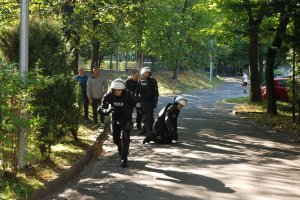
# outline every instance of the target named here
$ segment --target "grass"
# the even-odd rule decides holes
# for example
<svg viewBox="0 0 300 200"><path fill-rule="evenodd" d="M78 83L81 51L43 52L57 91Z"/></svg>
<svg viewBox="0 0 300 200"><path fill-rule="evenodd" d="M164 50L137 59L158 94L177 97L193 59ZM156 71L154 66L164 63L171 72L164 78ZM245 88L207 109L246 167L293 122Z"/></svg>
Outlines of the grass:
<svg viewBox="0 0 300 200"><path fill-rule="evenodd" d="M51 159L46 161L41 161L34 163L32 168L26 169L18 172L17 179L13 180L5 180L2 174L0 174L0 199L23 199L27 197L32 191L43 186L43 184L49 181L54 179L67 169L76 161L83 156L91 144L93 144L99 133L99 132L91 128L92 124L85 126L82 123L79 128L78 134L79 142L77 142L73 139L71 135L66 136L60 143L55 145L51 147ZM89 113L92 113L91 109Z"/></svg>
<svg viewBox="0 0 300 200"><path fill-rule="evenodd" d="M93 124L92 123L86 126L80 123L78 134L79 142L76 142L71 135L66 136L60 143L51 147L51 159L46 161L42 161L34 163L32 168L27 169L18 173L17 179L13 180L5 180L0 169L0 199L24 199L34 190L43 186L43 184L56 178L63 172L72 166L72 164L85 154L86 151L98 136L99 132L91 128ZM158 82L159 90L160 95L173 95L200 89L209 89L223 82L219 78L214 78L210 84L207 73L200 73L188 72L180 73L177 80L172 80L172 73L168 72L163 72L159 74L154 74L154 78L156 78ZM120 74L120 78L126 79L128 75ZM92 120L92 111L90 106L89 115ZM107 77L109 83L115 77Z"/></svg>
<svg viewBox="0 0 300 200"><path fill-rule="evenodd" d="M292 107L289 103L277 101L277 107L278 115L274 116L267 113L267 103L268 102L264 101L257 103L250 102L248 98L240 97L242 98L224 99L225 102L235 103L239 104L234 107L234 109L236 114L244 117L274 132L278 132L291 135L296 138L300 138L300 125L296 123L293 123L292 118Z"/></svg>
<svg viewBox="0 0 300 200"><path fill-rule="evenodd" d="M222 82L219 78L214 78L210 84L209 80L208 75L209 74L201 72L203 73L184 72L179 74L178 80L176 80L172 79L173 74L169 72L163 72L162 74L158 74L154 76L157 79L158 83L159 91L160 95L168 95L181 94L185 92L189 92L195 90L209 89L214 87Z"/></svg>
<svg viewBox="0 0 300 200"><path fill-rule="evenodd" d="M175 80L171 77L173 77L173 72L169 71L154 71L153 73L153 77L157 80L158 84L159 92L160 95L168 95L181 94L185 92L189 92L195 90L209 89L214 87L222 82L221 79L217 78L213 78L211 83L209 80L209 74L206 72L200 71L202 72L197 72L187 71L179 73L178 78L178 80ZM115 73L107 75L106 76L109 84L113 79L117 78L116 77ZM118 77L124 80L128 79L128 75L120 72Z"/></svg>

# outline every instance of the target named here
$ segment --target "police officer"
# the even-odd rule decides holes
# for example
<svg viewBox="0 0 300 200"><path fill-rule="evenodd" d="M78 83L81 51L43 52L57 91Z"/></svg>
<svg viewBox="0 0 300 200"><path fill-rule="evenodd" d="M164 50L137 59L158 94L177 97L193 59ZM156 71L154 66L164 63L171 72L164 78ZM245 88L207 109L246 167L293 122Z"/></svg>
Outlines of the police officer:
<svg viewBox="0 0 300 200"><path fill-rule="evenodd" d="M154 123L153 128L154 126L153 131L148 133L143 141L143 144L148 143L151 141L153 141L156 143L164 144L168 144L172 143L172 140L178 141L177 124L177 119L182 108L187 106L187 98L186 100L183 96L179 96L175 98L174 99L174 103L170 103L168 104L159 112L158 117Z"/></svg>
<svg viewBox="0 0 300 200"><path fill-rule="evenodd" d="M138 135L143 135L152 130L152 126L154 122L154 120L153 116L154 110L157 106L158 98L159 95L157 81L153 78L151 76L151 69L148 67L143 67L141 70L141 78L139 82L139 84L138 93L141 105L142 115L142 126L141 131Z"/></svg>
<svg viewBox="0 0 300 200"><path fill-rule="evenodd" d="M138 96L138 84L140 72L138 71L140 70L134 69L130 77L125 81L127 90L128 90L134 94L136 96ZM142 116L141 109L136 109L136 128L137 130L141 130L141 126Z"/></svg>
<svg viewBox="0 0 300 200"><path fill-rule="evenodd" d="M137 102L137 98L128 91L127 92L125 82L121 79L116 79L110 84L111 91L104 96L102 102L101 106L98 108L98 112L104 114L108 115L108 114L112 113L112 119L111 123L113 138L113 142L117 145L119 154L121 157L121 166L125 168L127 165L127 158L129 149L130 141L130 135L132 120L132 114L134 106L136 106Z"/></svg>

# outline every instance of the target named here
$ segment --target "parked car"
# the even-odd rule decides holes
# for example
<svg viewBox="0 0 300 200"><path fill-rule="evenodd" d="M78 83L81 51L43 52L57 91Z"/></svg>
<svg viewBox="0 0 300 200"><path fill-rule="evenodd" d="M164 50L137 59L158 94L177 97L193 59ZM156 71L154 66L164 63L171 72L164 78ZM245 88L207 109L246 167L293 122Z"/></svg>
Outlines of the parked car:
<svg viewBox="0 0 300 200"><path fill-rule="evenodd" d="M290 79L286 77L275 77L274 79L275 91L276 99L282 101L288 102L289 101L288 92L286 85L287 85L287 81ZM264 82L261 86L261 91L262 99L265 100L267 99L267 95L266 86Z"/></svg>

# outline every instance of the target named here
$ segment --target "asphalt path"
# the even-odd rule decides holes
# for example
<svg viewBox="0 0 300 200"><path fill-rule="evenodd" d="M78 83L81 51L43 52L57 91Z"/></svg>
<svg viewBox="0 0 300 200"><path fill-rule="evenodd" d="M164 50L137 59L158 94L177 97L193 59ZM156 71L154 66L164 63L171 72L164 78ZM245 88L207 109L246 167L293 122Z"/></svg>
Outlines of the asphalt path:
<svg viewBox="0 0 300 200"><path fill-rule="evenodd" d="M221 99L228 98L246 96L241 89L240 77L236 78L224 78L225 82L217 88L185 94L189 102L189 107L181 112L178 121L178 126L179 141L170 145L142 144L143 136L138 136L135 131L132 133L128 168L121 169L117 149L113 144L111 135L104 145L105 156L90 163L80 175L56 193L44 198L62 200L66 199L133 200L194 200L198 199L213 200L300 200L300 148L299 144L291 142L289 137L283 134L273 133L262 128L232 113L233 104L222 103ZM168 102L172 102L174 96L159 97L159 105L156 112Z"/></svg>

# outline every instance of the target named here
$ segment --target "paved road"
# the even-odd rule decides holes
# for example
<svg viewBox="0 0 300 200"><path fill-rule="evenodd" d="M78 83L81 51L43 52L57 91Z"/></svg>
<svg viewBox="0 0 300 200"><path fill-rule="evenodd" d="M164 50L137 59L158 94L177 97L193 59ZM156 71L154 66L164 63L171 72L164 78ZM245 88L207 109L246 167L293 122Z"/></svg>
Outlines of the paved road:
<svg viewBox="0 0 300 200"><path fill-rule="evenodd" d="M81 175L58 192L46 198L59 200L68 199L131 200L195 200L201 199L208 200L294 200L300 200L300 146L289 142L289 138L278 134L272 134L239 117L232 114L232 104L219 103L223 98L238 97L243 95L239 80L234 78L227 78L224 84L212 90L194 92L185 95L189 98L189 108L182 111L179 120L179 141L171 145L142 144L143 137L133 134L129 159L129 167L125 169L120 167L117 153L111 139L105 143L104 147L107 154L104 158L99 159L88 165ZM167 102L171 101L173 97L161 97L158 110Z"/></svg>

